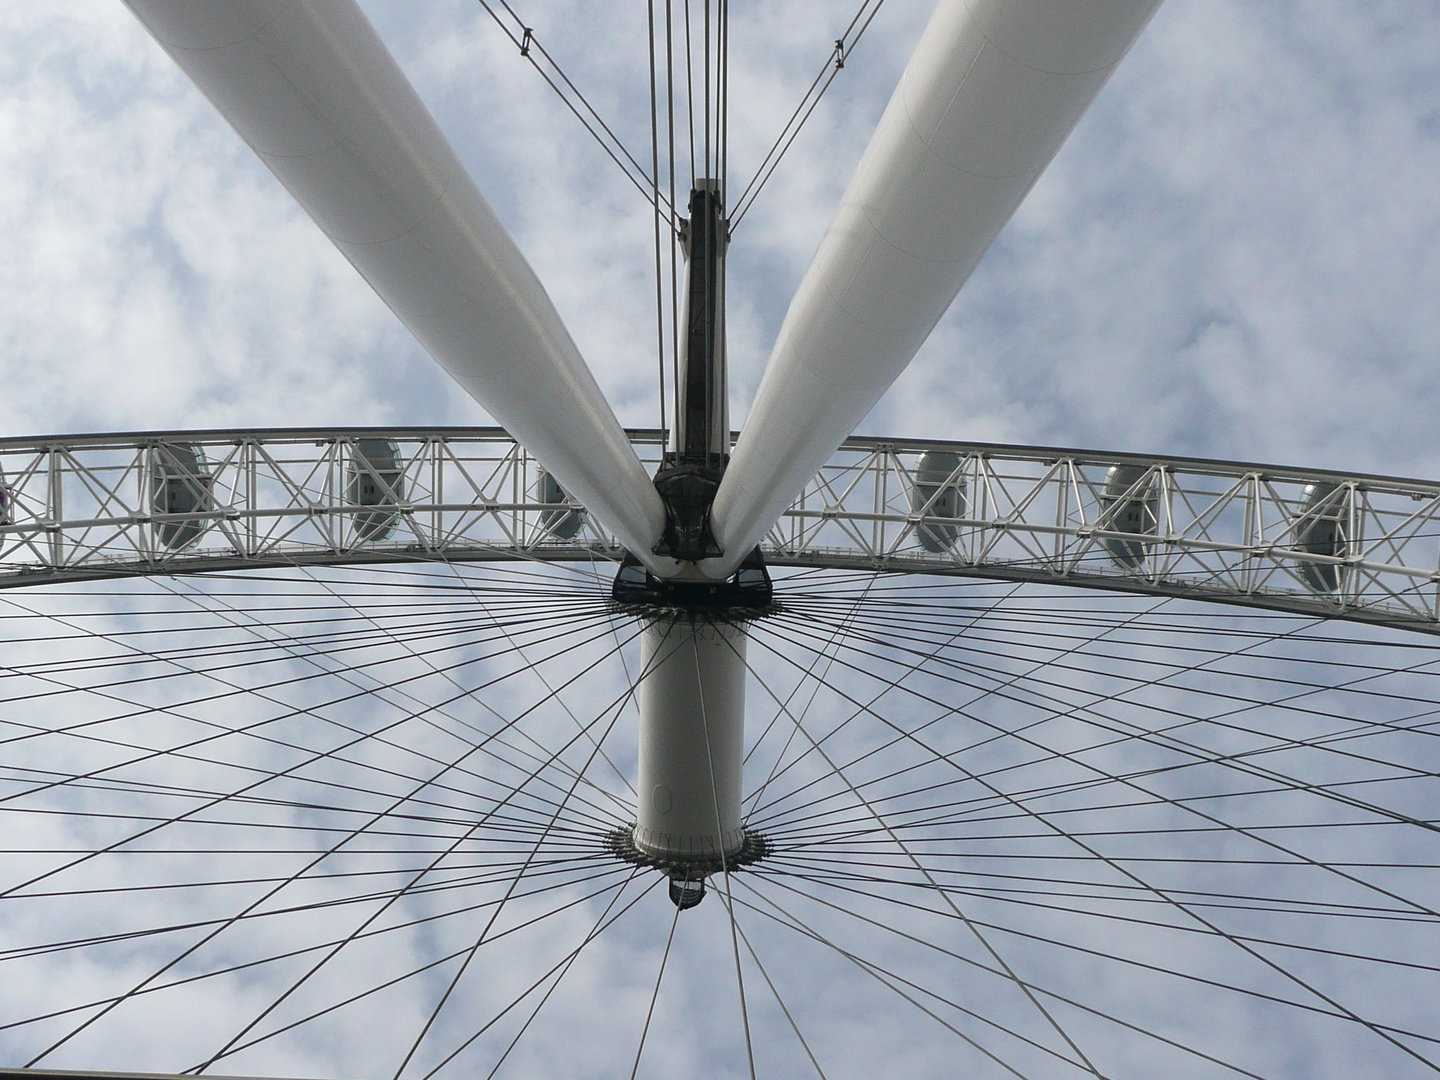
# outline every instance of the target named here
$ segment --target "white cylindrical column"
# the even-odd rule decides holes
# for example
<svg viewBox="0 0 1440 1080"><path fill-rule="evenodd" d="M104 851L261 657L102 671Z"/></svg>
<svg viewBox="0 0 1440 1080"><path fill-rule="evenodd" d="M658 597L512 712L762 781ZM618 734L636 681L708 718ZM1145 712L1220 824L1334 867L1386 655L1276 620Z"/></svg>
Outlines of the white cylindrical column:
<svg viewBox="0 0 1440 1080"><path fill-rule="evenodd" d="M643 854L659 859L703 862L738 853L745 839L741 818L741 770L743 758L746 632L744 626L696 621L683 617L650 620L642 632L642 675L637 691L641 718L639 744L639 802L634 843Z"/></svg>

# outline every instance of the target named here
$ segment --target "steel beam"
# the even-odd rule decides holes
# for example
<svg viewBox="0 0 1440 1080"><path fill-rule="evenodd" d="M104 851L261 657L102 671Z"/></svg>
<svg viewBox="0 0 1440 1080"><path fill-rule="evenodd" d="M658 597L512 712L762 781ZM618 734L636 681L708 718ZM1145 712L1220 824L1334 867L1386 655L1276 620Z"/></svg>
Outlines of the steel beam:
<svg viewBox="0 0 1440 1080"><path fill-rule="evenodd" d="M132 11L442 367L643 561L659 574L674 565L651 554L666 521L661 501L541 283L456 156L436 123L353 0L300 0L281 4L236 0L124 0Z"/></svg>
<svg viewBox="0 0 1440 1080"><path fill-rule="evenodd" d="M903 371L1159 4L1150 0L942 0L923 34L788 311L712 510L712 529L724 555L700 564L713 577L728 576Z"/></svg>

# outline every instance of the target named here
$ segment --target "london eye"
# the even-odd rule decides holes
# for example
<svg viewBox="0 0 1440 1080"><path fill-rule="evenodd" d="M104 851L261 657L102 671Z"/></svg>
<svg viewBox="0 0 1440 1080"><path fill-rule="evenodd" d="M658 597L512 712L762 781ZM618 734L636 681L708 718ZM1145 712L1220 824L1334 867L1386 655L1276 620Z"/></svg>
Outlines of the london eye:
<svg viewBox="0 0 1440 1080"><path fill-rule="evenodd" d="M580 12L484 3L431 42L412 78L390 54L408 6L127 0L152 69L182 70L226 153L262 162L260 218L289 198L307 215L274 223L336 249L393 315L384 340L431 358L494 422L461 424L437 373L417 375L429 408L352 413L384 380L343 385L331 368L296 400L263 349L213 358L256 396L212 403L201 422L0 438L0 599L4 604L0 1042L7 1074L425 1077L445 1075L1421 1076L1440 1071L1435 813L1440 481L1420 478L1429 456L1348 458L1351 435L1325 426L1366 403L1296 409L1247 382L1255 425L1306 416L1301 446L1340 446L1309 465L1258 461L1264 441L1142 444L1205 419L1164 413L1135 364L1118 361L1071 401L1092 401L1122 450L1016 442L923 379L933 349L971 345L948 313L963 285L1004 292L1005 268L981 261L1016 212L1065 219L1072 193L1035 186L1063 145L1114 134L1080 121L1091 101L1112 126L1144 88L1126 65L1183 66L1184 18L1145 0L942 0L928 21L868 1L822 25L806 77L778 104L740 56L784 30L783 10L656 2L584 31ZM490 149L576 140L590 156L554 166L604 193L562 212L536 265L574 268L556 293L505 222L524 216L526 177L480 192L511 166L458 154L420 88L514 81L513 96L545 99L567 126L543 133L491 116ZM785 172L848 118L825 110L870 56L882 84L886 48L909 53L870 100L874 128L834 170L839 185L780 299L757 231L783 232ZM1255 327L1212 310L1176 342L1173 368L1238 379L1233 341ZM262 295L329 331L348 307L293 294L279 253ZM118 355L188 314L139 304L112 326ZM197 218L131 228L193 237L195 266L227 257ZM963 400L1014 358L1002 348L990 368L953 361L945 393ZM1080 284L1132 273L1093 250L1094 262L1043 268ZM1365 323L1375 286L1358 280L1334 319ZM1047 320L991 296L971 320ZM287 422L245 426L249 399ZM599 308L583 339L568 315ZM1063 387L1065 363L1036 364Z"/></svg>

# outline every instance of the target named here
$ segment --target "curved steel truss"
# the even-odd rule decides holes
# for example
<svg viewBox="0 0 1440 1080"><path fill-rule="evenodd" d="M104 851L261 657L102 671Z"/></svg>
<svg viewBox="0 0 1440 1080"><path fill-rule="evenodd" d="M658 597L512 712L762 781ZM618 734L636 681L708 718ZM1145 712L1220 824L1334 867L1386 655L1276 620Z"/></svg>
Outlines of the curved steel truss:
<svg viewBox="0 0 1440 1080"><path fill-rule="evenodd" d="M789 508L761 545L771 565L934 573L1057 583L1245 604L1436 631L1440 619L1440 483L1229 462L969 443L851 438ZM500 428L395 428L141 433L0 440L0 588L120 576L400 560L617 560L623 549ZM650 468L660 460L661 433L638 429L628 435Z"/></svg>

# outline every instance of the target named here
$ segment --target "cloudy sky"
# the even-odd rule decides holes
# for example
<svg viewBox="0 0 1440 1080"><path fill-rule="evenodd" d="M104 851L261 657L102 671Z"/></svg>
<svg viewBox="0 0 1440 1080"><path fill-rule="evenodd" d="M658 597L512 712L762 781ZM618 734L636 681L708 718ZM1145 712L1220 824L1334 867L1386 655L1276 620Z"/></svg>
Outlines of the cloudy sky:
<svg viewBox="0 0 1440 1080"><path fill-rule="evenodd" d="M1440 30L1426 4L1171 2L1164 6L909 371L864 427L873 432L1179 453L1424 475L1435 474L1433 368L1440 356L1439 290ZM0 213L10 253L0 268L1 430L13 434L192 426L484 422L483 413L446 384L391 317L118 3L71 1L0 8ZM550 290L624 423L656 422L649 222L643 203L475 3L369 3L365 7ZM735 239L730 276L735 413L742 416L792 291L924 21L927 4L887 4ZM852 14L850 5L739 5L733 28L733 170L745 179ZM648 143L642 9L596 18L588 5L528 3L520 12L637 155Z"/></svg>
<svg viewBox="0 0 1440 1080"><path fill-rule="evenodd" d="M1440 25L1429 2L1168 0L906 374L865 423L863 432L1207 456L1432 477L1439 475L1440 356ZM488 423L481 409L452 386L116 0L0 4L0 225L9 247L0 264L0 431L7 435L197 427ZM548 288L623 422L646 427L657 422L650 217L645 204L483 12L469 0L361 0L363 5ZM796 285L928 15L928 3L889 0L733 241L729 283L733 416L741 418ZM853 2L756 3L736 4L732 34L732 170L742 186L855 11ZM643 6L519 0L513 5L636 155L648 147ZM384 1070L335 1047L260 1060L272 1069L333 1076L337 1060L366 1075ZM643 1003L644 978L592 988ZM1274 1065L1274 1075L1309 1075L1300 1054ZM726 951L696 947L695 965L725 963ZM916 1049L914 1070L945 1068ZM238 1017L247 1002L216 1000Z"/></svg>

